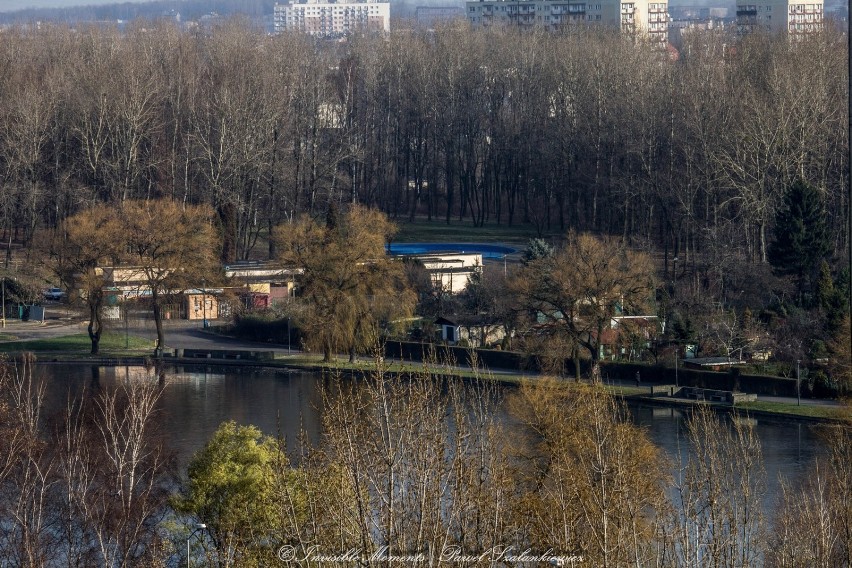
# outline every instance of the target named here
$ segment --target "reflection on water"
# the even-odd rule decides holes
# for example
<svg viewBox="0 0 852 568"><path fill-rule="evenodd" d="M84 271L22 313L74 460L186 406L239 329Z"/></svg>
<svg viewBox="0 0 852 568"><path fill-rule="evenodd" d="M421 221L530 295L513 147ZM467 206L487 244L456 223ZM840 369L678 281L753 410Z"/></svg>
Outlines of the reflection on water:
<svg viewBox="0 0 852 568"><path fill-rule="evenodd" d="M779 489L779 475L792 480L808 470L816 457L824 453L824 445L817 428L803 422L741 417L736 419L745 421L754 426L756 435L760 439L767 484L767 506L771 507ZM634 420L646 429L653 442L662 448L675 462L679 453L684 462L688 457L689 448L684 413L674 408L654 406L631 405L630 409Z"/></svg>
<svg viewBox="0 0 852 568"><path fill-rule="evenodd" d="M233 420L241 424L253 424L269 435L284 437L290 449L294 449L300 430L304 430L309 440L317 441L320 429L320 399L316 376L308 373L283 370L237 367L193 366L167 369L165 373L165 388L161 403L161 425L171 447L177 454L180 467L184 469L193 453L202 447L223 421ZM64 406L69 394L75 395L85 390L94 391L120 377L130 376L149 377L147 373L137 367L96 367L77 365L39 365L37 374L55 387L46 389L46 402L49 409L57 410Z"/></svg>
<svg viewBox="0 0 852 568"><path fill-rule="evenodd" d="M282 435L288 442L288 447L293 449L301 428L312 442L318 439L321 427L320 396L318 385L319 375L305 372L242 367L188 366L169 369L166 374L166 386L162 402L162 425L183 469L193 454L204 444L223 421L233 420L241 424L253 424L269 435ZM753 418L756 432L762 444L770 500L777 491L778 475L793 477L810 467L814 457L823 451L822 442L813 427L792 421L769 420ZM95 390L104 383L141 371L132 367L100 367L40 364L37 371L56 388L48 389L48 404L56 408L64 406L69 390L74 394L84 388ZM631 415L636 422L646 428L652 440L674 459L680 453L686 459L688 450L683 413L673 408L652 406L630 405Z"/></svg>
<svg viewBox="0 0 852 568"><path fill-rule="evenodd" d="M311 440L317 440L320 428L320 399L315 376L305 372L251 368L192 368L184 367L169 375L163 406L174 446L183 462L205 443L222 422L232 420L240 424L253 424L269 435L282 436L288 443L289 448L293 449L302 428Z"/></svg>

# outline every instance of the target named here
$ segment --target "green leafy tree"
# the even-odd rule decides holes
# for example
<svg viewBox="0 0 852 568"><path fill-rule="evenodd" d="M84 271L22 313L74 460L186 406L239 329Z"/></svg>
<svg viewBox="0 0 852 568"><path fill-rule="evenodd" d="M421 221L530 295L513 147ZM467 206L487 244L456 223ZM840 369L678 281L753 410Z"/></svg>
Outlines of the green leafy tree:
<svg viewBox="0 0 852 568"><path fill-rule="evenodd" d="M207 525L207 533L215 547L218 563L227 565L237 557L244 561L249 558L259 559L272 554L270 547L280 539L280 520L276 500L277 476L288 464L275 439L263 435L255 426L241 426L230 420L222 424L207 444L193 457L188 469L189 484L185 495L174 499L175 507L179 512L192 515Z"/></svg>
<svg viewBox="0 0 852 568"><path fill-rule="evenodd" d="M342 349L348 350L352 361L357 350L370 349L376 345L382 325L410 314L417 300L410 290L402 263L388 258L384 245L397 228L381 212L354 205L342 214L332 204L324 225L306 218L296 223L279 226L276 234L282 259L302 271L299 286L299 306L295 315L298 325L305 335L307 344L321 351L329 362L333 352Z"/></svg>
<svg viewBox="0 0 852 568"><path fill-rule="evenodd" d="M823 203L819 193L811 186L800 180L791 186L785 196L783 205L777 213L774 233L775 239L770 245L768 251L768 260L777 274L793 277L797 283L800 306L805 300L805 293L809 291L811 282L821 262L829 252L830 244Z"/></svg>

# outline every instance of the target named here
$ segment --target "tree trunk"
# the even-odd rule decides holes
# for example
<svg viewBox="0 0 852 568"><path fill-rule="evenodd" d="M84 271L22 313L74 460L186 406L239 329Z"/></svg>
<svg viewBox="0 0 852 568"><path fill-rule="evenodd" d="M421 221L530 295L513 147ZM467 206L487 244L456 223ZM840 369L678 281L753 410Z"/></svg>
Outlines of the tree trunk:
<svg viewBox="0 0 852 568"><path fill-rule="evenodd" d="M152 287L152 296L153 312L155 323L157 338L154 353L155 357L161 357L164 344L164 333L162 319L162 307L156 290Z"/></svg>
<svg viewBox="0 0 852 568"><path fill-rule="evenodd" d="M579 350L575 344L572 349L572 359L574 363L575 377L575 381L579 382L581 378L581 369L579 355Z"/></svg>
<svg viewBox="0 0 852 568"><path fill-rule="evenodd" d="M88 326L88 334L91 341L91 354L96 356L99 352L99 344L102 332L101 314L100 311L103 295L101 291L90 293L89 307L90 311L90 320Z"/></svg>

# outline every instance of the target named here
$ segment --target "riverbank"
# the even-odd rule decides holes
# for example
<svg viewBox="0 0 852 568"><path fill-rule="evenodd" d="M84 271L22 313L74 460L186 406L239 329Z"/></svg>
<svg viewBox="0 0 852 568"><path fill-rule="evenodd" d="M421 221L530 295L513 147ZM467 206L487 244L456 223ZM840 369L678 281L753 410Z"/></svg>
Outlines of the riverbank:
<svg viewBox="0 0 852 568"><path fill-rule="evenodd" d="M760 401L732 404L698 401L659 395L664 392L674 392L671 385L642 385L638 386L611 381L603 386L618 398L650 405L686 409L699 405L708 405L718 411L741 415L817 423L848 423L852 411L849 407L836 402L807 400L804 404L797 404L795 398L791 401ZM321 356L301 353L287 354L269 349L266 357L257 360L229 358L207 358L166 356L155 361L160 364L183 366L251 367L362 375L377 371L377 361L369 359L359 359L352 363L344 360L322 361ZM527 381L533 381L541 376L504 370L478 370L444 364L424 364L393 360L382 360L379 364L383 372L393 374L405 374L425 371L436 377L455 377L463 379L482 379L496 382L506 386L517 386ZM70 350L57 351L38 348L56 344L48 342L44 346L35 341L26 346L35 353L39 362L49 364L68 364L118 366L151 364L153 360L146 354L141 353L139 348L127 350L115 349L97 356ZM67 341L62 345L70 347L73 341Z"/></svg>

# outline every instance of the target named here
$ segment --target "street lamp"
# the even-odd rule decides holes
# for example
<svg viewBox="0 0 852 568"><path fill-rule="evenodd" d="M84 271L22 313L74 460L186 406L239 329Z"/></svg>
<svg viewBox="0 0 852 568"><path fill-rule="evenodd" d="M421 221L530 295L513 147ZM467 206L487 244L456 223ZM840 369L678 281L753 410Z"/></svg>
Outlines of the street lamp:
<svg viewBox="0 0 852 568"><path fill-rule="evenodd" d="M190 541L197 532L205 530L207 527L207 525L203 523L196 524L194 529L187 538L187 552L186 561L187 568L190 568Z"/></svg>
<svg viewBox="0 0 852 568"><path fill-rule="evenodd" d="M799 407L801 402L800 393L800 360L797 360L796 372L797 398L797 404Z"/></svg>
<svg viewBox="0 0 852 568"><path fill-rule="evenodd" d="M203 328L206 329L208 328L208 325L206 309L206 280L202 280L202 293L203 315Z"/></svg>
<svg viewBox="0 0 852 568"><path fill-rule="evenodd" d="M679 389L678 370L679 347L676 344L675 351L675 387Z"/></svg>

